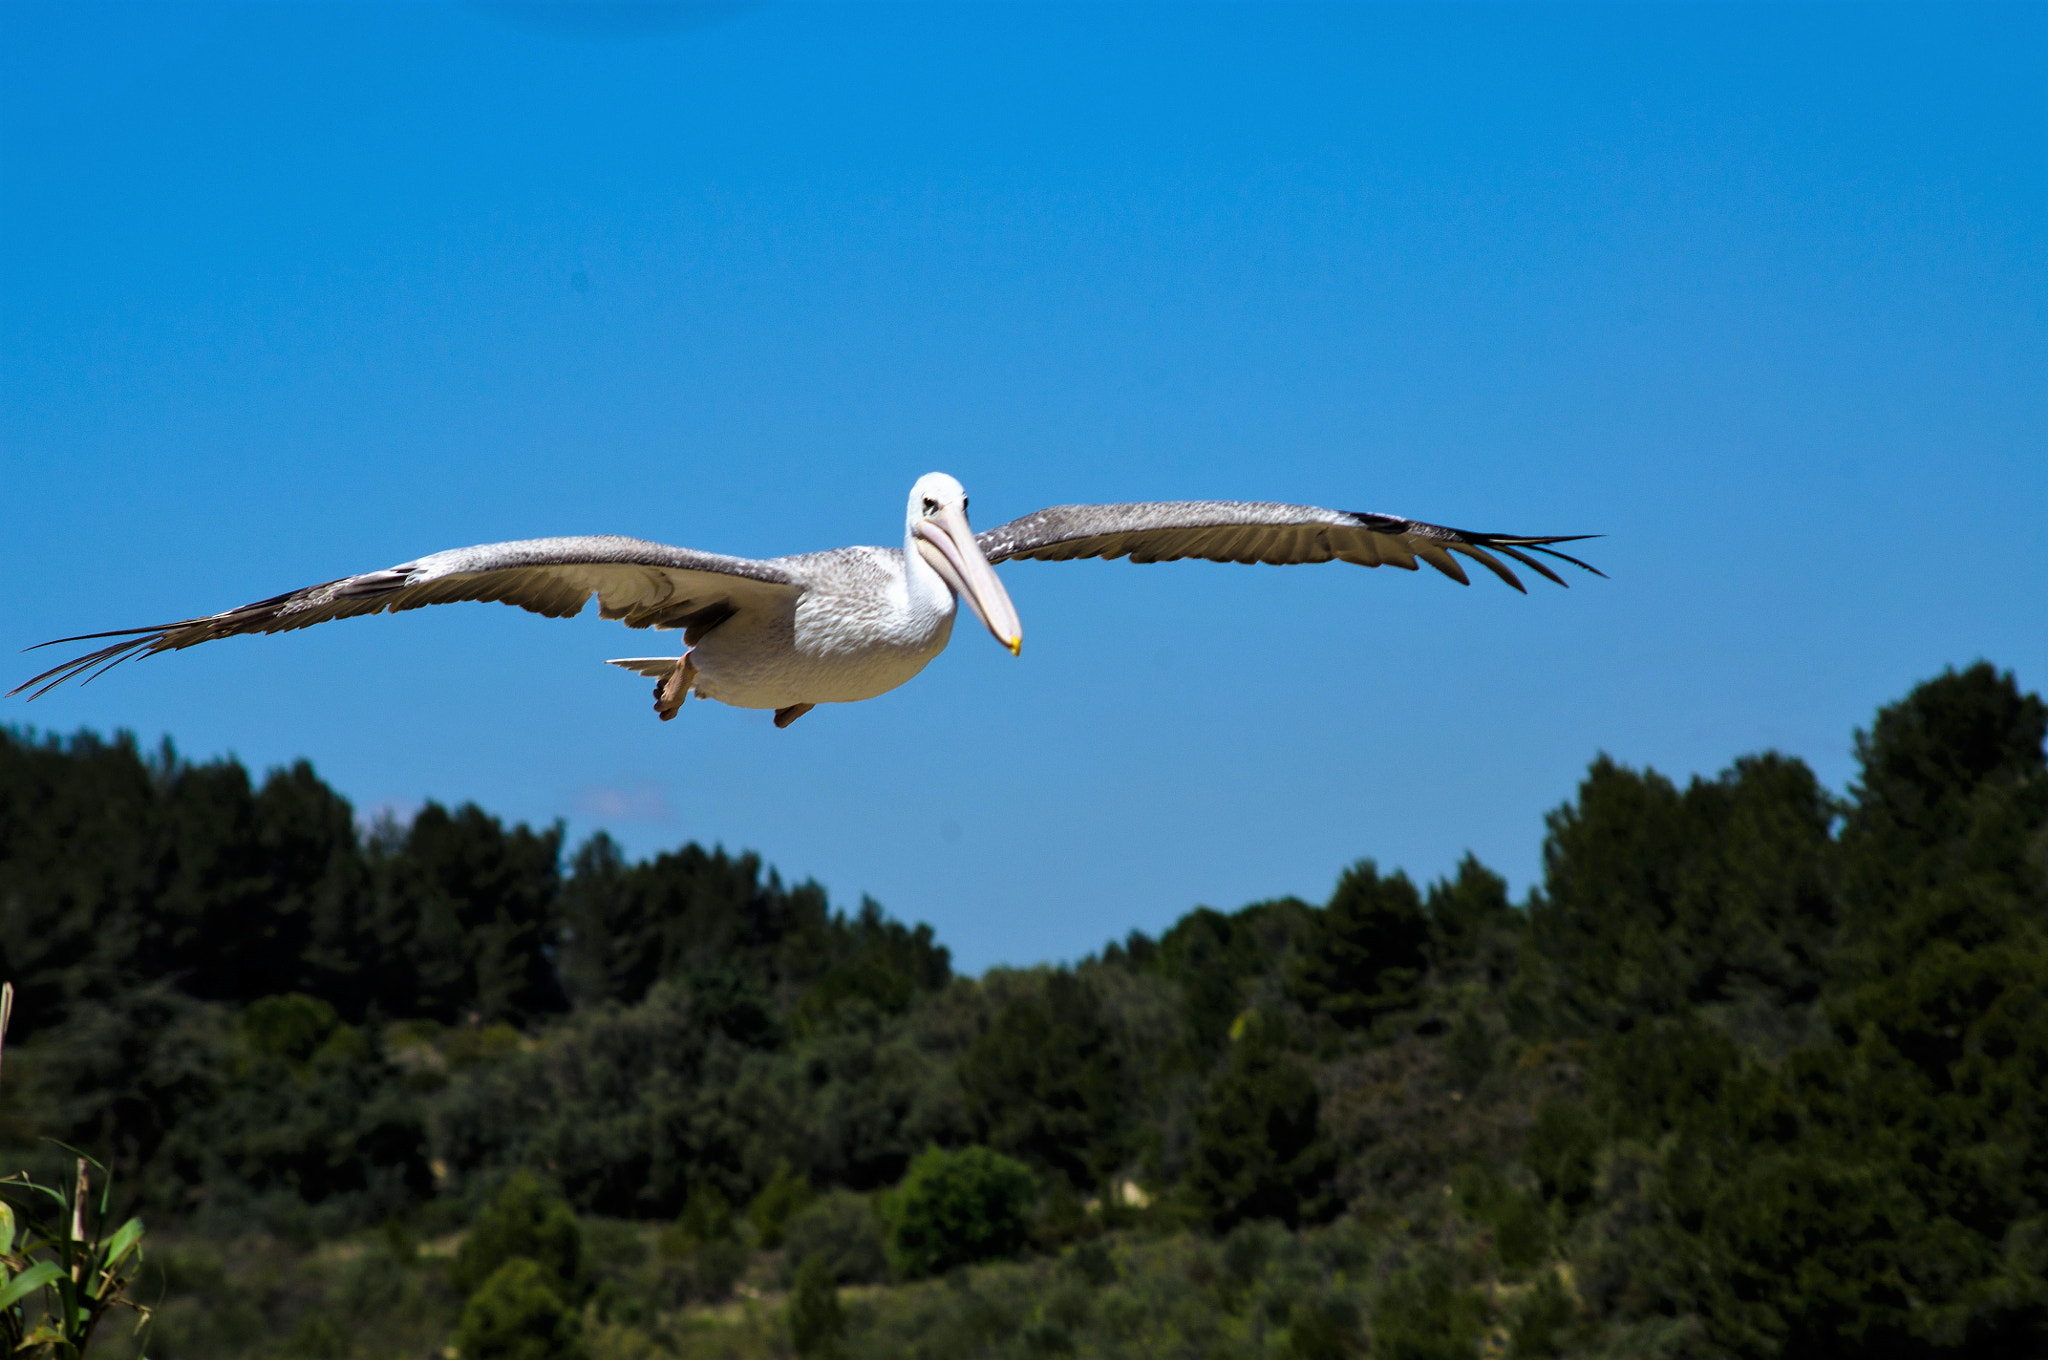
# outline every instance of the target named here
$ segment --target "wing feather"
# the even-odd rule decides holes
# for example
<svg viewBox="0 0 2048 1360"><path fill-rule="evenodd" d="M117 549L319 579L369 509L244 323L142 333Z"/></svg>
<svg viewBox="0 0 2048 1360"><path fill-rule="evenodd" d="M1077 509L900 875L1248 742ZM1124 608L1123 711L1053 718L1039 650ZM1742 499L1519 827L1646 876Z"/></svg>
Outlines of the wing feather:
<svg viewBox="0 0 2048 1360"><path fill-rule="evenodd" d="M1510 586L1520 587L1517 578L1500 561L1485 550L1473 544L1460 542L1445 545L1447 549L1461 554L1479 562Z"/></svg>
<svg viewBox="0 0 2048 1360"><path fill-rule="evenodd" d="M1375 549L1383 565L1391 565L1403 570L1414 571L1418 569L1415 558L1408 544L1395 535L1375 532L1370 535Z"/></svg>
<svg viewBox="0 0 2048 1360"><path fill-rule="evenodd" d="M1434 568L1462 585L1470 585L1469 577L1442 546L1427 539L1414 539L1411 544L1414 553Z"/></svg>
<svg viewBox="0 0 2048 1360"><path fill-rule="evenodd" d="M1062 560L1127 557L1138 564L1193 558L1244 563L1295 564L1340 560L1362 566L1389 565L1412 571L1424 563L1463 585L1470 579L1451 553L1478 561L1516 591L1525 589L1516 574L1493 553L1504 555L1562 586L1567 583L1535 553L1570 563L1598 576L1605 573L1552 545L1582 540L1592 535L1522 535L1466 531L1396 516L1279 503L1210 501L1058 506L1039 511L981 533L977 539L991 563L1015 559Z"/></svg>
<svg viewBox="0 0 2048 1360"><path fill-rule="evenodd" d="M35 676L9 694L36 687L31 699L77 676L90 679L131 657L184 648L228 636L289 631L337 619L465 601L495 601L551 617L574 617L596 595L601 615L637 628L685 628L690 639L743 609L774 607L803 587L802 577L782 564L707 553L618 536L584 536L515 541L445 551L392 567L307 587L214 615L151 627L81 635L42 644L119 639Z"/></svg>

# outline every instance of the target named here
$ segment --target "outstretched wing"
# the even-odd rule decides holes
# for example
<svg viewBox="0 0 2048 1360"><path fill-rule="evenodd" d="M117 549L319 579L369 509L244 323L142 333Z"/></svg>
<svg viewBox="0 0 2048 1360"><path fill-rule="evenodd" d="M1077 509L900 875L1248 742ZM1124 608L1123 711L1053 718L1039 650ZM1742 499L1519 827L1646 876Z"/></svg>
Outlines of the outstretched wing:
<svg viewBox="0 0 2048 1360"><path fill-rule="evenodd" d="M1395 516L1276 503L1204 501L1060 506L1044 509L979 534L976 539L991 562L1019 559L1127 558L1138 563L1194 558L1239 563L1298 564L1338 560L1370 567L1390 565L1413 571L1422 560L1463 585L1470 582L1452 553L1478 561L1519 592L1525 589L1513 571L1493 554L1503 554L1562 586L1566 582L1534 554L1544 554L1602 576L1596 568L1549 545L1593 537L1589 535L1532 536L1464 531Z"/></svg>
<svg viewBox="0 0 2048 1360"><path fill-rule="evenodd" d="M39 645L116 638L115 642L50 669L10 691L10 695L39 685L31 699L74 677L91 677L129 657L182 648L237 634L277 633L341 618L462 601L497 601L551 617L576 616L595 593L603 616L635 627L707 630L744 609L775 607L801 588L800 579L780 565L615 536L587 536L524 540L448 550L386 569L312 586L214 615L159 626L82 635Z"/></svg>

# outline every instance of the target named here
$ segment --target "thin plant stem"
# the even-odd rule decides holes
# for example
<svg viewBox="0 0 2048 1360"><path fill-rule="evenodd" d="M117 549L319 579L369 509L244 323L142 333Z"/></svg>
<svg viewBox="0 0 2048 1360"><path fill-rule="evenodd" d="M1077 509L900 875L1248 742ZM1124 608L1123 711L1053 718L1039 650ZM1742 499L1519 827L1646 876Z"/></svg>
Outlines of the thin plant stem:
<svg viewBox="0 0 2048 1360"><path fill-rule="evenodd" d="M77 1171L71 1229L71 1240L82 1248L85 1241L84 1222L85 1207L89 1194L88 1162L83 1157L77 1160ZM73 1263L71 1273L74 1282L80 1278L84 1256L83 1251Z"/></svg>

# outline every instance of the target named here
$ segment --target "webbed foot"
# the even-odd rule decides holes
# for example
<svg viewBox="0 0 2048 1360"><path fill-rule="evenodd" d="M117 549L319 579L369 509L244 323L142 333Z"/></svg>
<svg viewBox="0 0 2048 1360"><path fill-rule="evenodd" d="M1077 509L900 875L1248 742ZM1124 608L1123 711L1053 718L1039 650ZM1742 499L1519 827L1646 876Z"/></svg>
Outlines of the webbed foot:
<svg viewBox="0 0 2048 1360"><path fill-rule="evenodd" d="M654 688L655 710L662 721L666 722L672 719L686 700L698 673L690 654L686 653L667 677L658 681Z"/></svg>

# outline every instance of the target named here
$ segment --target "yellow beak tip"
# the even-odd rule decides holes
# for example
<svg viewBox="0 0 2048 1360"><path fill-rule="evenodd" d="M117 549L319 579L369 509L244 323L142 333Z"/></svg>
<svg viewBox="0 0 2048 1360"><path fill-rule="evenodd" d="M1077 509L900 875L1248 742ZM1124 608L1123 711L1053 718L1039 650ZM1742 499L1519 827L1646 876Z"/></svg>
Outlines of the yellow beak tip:
<svg viewBox="0 0 2048 1360"><path fill-rule="evenodd" d="M1007 645L1013 656L1021 656L1021 638L1016 638L1009 641Z"/></svg>

